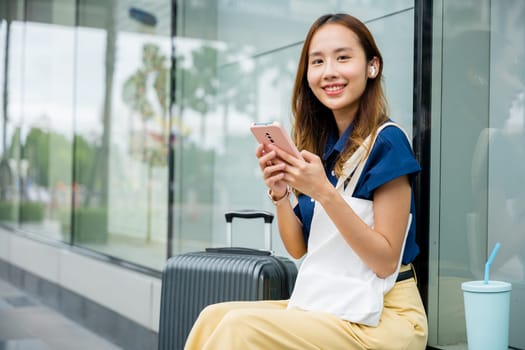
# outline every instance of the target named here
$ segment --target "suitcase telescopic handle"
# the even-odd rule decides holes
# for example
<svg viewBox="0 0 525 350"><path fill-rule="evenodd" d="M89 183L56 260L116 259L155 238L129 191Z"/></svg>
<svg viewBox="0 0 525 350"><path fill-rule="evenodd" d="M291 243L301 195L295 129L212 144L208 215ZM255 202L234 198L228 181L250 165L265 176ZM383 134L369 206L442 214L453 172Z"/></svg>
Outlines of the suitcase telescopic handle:
<svg viewBox="0 0 525 350"><path fill-rule="evenodd" d="M228 247L232 247L232 222L234 218L242 218L246 219L263 218L265 223L265 245L267 250L272 250L272 242L271 225L273 221L274 215L270 212L262 210L257 210L245 209L243 210L239 210L229 211L225 213L225 217L227 225L227 233L226 242Z"/></svg>

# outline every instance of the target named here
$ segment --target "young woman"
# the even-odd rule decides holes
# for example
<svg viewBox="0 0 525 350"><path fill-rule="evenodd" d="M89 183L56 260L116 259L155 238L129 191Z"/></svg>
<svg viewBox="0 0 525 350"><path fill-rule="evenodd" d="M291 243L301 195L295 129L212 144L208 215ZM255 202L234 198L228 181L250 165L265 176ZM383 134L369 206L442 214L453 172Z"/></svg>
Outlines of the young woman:
<svg viewBox="0 0 525 350"><path fill-rule="evenodd" d="M232 302L207 306L200 315L188 338L185 349L425 349L427 336L427 321L411 265L418 252L415 236L412 178L421 169L401 128L390 124L381 83L383 60L371 34L362 22L347 14L323 15L314 22L306 37L300 58L293 94L292 109L294 117L293 136L303 158L298 159L275 147L259 145L256 152L264 179L276 208L280 234L287 251L296 259L304 256L291 299L282 301ZM293 206L288 199L292 188L298 200Z"/></svg>

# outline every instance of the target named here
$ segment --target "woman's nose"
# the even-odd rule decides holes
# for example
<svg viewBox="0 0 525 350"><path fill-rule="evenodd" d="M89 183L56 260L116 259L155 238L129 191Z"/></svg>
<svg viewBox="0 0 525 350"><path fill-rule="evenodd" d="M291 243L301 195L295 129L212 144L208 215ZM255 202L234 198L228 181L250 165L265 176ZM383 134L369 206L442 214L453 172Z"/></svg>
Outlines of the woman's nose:
<svg viewBox="0 0 525 350"><path fill-rule="evenodd" d="M336 63L331 60L327 60L325 63L323 73L323 78L325 79L329 79L333 78L337 76L337 70L335 64Z"/></svg>

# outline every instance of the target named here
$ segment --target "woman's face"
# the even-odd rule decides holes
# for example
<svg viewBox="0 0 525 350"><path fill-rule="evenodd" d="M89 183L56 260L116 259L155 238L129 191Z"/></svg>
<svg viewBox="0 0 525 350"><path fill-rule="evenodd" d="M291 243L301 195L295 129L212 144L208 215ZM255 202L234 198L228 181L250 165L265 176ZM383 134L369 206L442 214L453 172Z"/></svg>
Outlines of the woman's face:
<svg viewBox="0 0 525 350"><path fill-rule="evenodd" d="M375 77L379 70L377 58L369 62L356 34L345 26L333 23L324 25L313 35L308 52L308 62L307 77L308 83L315 96L327 107L332 110L336 119L353 120L358 108L369 77ZM371 64L375 66L375 72L370 70Z"/></svg>

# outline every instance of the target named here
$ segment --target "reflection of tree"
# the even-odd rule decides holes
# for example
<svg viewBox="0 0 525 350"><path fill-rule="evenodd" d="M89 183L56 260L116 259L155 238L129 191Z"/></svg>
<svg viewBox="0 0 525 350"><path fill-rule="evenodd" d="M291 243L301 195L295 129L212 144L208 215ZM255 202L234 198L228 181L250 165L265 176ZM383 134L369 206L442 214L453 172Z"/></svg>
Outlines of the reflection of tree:
<svg viewBox="0 0 525 350"><path fill-rule="evenodd" d="M143 45L142 64L124 83L122 96L123 100L133 111L138 112L141 122L141 127L139 131L132 130L130 142L131 153L147 164L148 170L147 187L147 241L150 240L152 184L152 166L167 165L169 124L167 120L167 112L169 107L168 80L170 72L166 57L160 53L160 48L155 44L147 43ZM150 90L153 90L158 108L150 100ZM155 131L155 121L158 125ZM153 124L153 128L149 128L150 124ZM137 134L141 137L136 138Z"/></svg>
<svg viewBox="0 0 525 350"><path fill-rule="evenodd" d="M228 64L217 68L217 58L220 52L218 48L205 43L191 51L191 56L177 56L176 58L179 81L177 86L182 88L181 100L176 102L185 108L189 108L199 113L201 117L200 139L204 141L206 134L206 117L210 111L220 105L226 109L225 114L230 106L241 112L252 112L254 108L256 95L254 73L248 69L243 70L238 62ZM230 45L222 54L226 56L243 51L242 48ZM219 69L226 73L222 78L217 77ZM251 58L244 58L245 61L254 60Z"/></svg>
<svg viewBox="0 0 525 350"><path fill-rule="evenodd" d="M29 167L27 173L27 181L41 187L48 188L54 185L54 182L63 178L63 174L67 174L72 171L68 166L71 155L69 151L72 147L71 141L61 134L53 131L48 131L35 127L30 129L24 143L21 147L21 158L27 160ZM75 182L80 183L84 183L94 164L96 152L95 147L90 145L82 136L78 135L75 138L75 156L76 177ZM51 148L52 150L53 166L50 165ZM26 195L23 188L22 195ZM63 168L59 168L62 164Z"/></svg>
<svg viewBox="0 0 525 350"><path fill-rule="evenodd" d="M20 128L16 128L11 138L10 144L6 140L0 164L0 202L10 202L9 209L6 210L11 210L15 201L19 194L17 191L16 170L15 168L17 163L20 158ZM6 123L4 123L4 134L7 127ZM12 218L10 214L5 213L6 217Z"/></svg>
<svg viewBox="0 0 525 350"><path fill-rule="evenodd" d="M228 86L225 79L219 79L217 65L218 49L205 43L193 49L189 54L176 56L177 69L176 78L176 87L182 92L177 95L180 99L176 101L180 108L181 112L185 109L197 112L200 116L200 129L198 138L200 142L192 144L187 142L179 143L184 148L178 150L181 154L183 166L181 170L180 176L184 183L180 199L184 202L213 203L213 187L215 151L206 149L203 145L207 135L206 124L211 111L221 104L225 105L222 125L225 132L227 128L228 104L234 104L239 111L245 111L251 103L253 106L254 94L253 86L249 86L246 74L242 75L237 65L231 65L228 70Z"/></svg>
<svg viewBox="0 0 525 350"><path fill-rule="evenodd" d="M219 174L213 174L215 154L215 150L207 150L201 145L205 142L207 135L207 118L213 117L222 118L221 123L215 123L222 126L222 134L226 137L232 112L243 114L256 120L257 87L261 77L266 76L274 77L270 83L276 86L284 79L293 80L294 70L273 55L266 55L255 58L249 47L233 45L229 43L227 47L214 46L213 43L203 42L184 55L183 48L175 51L180 53L176 58L176 84L178 100L176 101L182 111L186 109L199 113L201 120L199 134L199 143L194 144L182 143L184 150L180 150L185 166L181 177L184 181L184 188L191 189L192 194L196 194L199 201L205 202L212 201L214 192L213 185L225 181L229 181L228 175L231 171L226 171ZM190 193L186 189L183 195L182 200ZM218 61L229 61L218 66ZM197 161L206 159L206 163ZM217 129L209 132L216 133ZM276 72L268 75L269 72Z"/></svg>
<svg viewBox="0 0 525 350"><path fill-rule="evenodd" d="M123 92L123 99L133 110L138 111L145 120L151 119L154 115L154 108L148 99L146 94L150 75L153 79L153 86L157 101L162 110L161 115L165 115L169 101L166 87L167 75L170 73L166 64L166 57L158 53L160 49L157 45L149 43L143 46L143 66L139 67L135 73L125 82Z"/></svg>
<svg viewBox="0 0 525 350"><path fill-rule="evenodd" d="M49 167L50 133L39 128L31 128L26 138L25 143L22 147L22 158L29 160L30 167L27 178L31 181L41 186L45 187L49 187L49 173L48 171ZM67 159L60 159L58 164L67 164ZM71 171L68 169L63 169L66 171ZM54 135L58 138L60 135ZM70 149L71 145L66 149Z"/></svg>
<svg viewBox="0 0 525 350"><path fill-rule="evenodd" d="M257 71L254 69L255 59L249 56L245 48L229 45L226 50L205 42L191 50L188 54L179 54L175 57L176 71L170 71L169 61L156 44L150 43L143 44L142 63L124 83L122 97L127 106L138 115L141 127L130 141L134 156L151 166L167 164L167 151L169 132L167 120L170 99L168 79L171 72L175 72L176 86L179 90L177 104L183 109L188 109L197 112L201 117L199 141L205 140L207 119L218 107L223 107L222 124L226 135L228 121L229 109L232 108L239 112L252 115L255 109L257 77L267 69L279 70L278 77L289 73L285 67L279 67L270 56L258 59ZM192 163L187 165L193 170L191 177L195 183L207 184L211 186L208 168L213 164L213 153L203 149L200 143L183 150L187 154L192 153L191 157L183 157ZM240 52L244 57L238 61L217 67L218 56L229 57L238 56ZM181 115L171 115L173 125L182 126ZM201 185L204 197L199 194L199 198L209 198L204 193L213 193L211 188L206 189ZM195 160L205 158L212 163L205 165ZM248 63L249 68L245 68L244 63Z"/></svg>
<svg viewBox="0 0 525 350"><path fill-rule="evenodd" d="M13 167L15 162L19 159L20 147L19 149L20 141L20 128L16 128L13 134L9 146L6 145L3 151L0 167L0 200L12 200L15 195L16 197L16 184L15 175ZM5 124L4 129L7 127Z"/></svg>
<svg viewBox="0 0 525 350"><path fill-rule="evenodd" d="M141 158L149 164L166 164L167 158L167 139L168 133L167 112L169 105L168 83L169 69L166 63L167 59L164 55L160 54L160 48L154 44L148 43L143 46L142 65L124 82L122 99L131 109L140 115L142 128L138 133L142 134L141 140ZM161 108L156 116L154 104L149 99L151 87L155 95L157 104ZM149 130L148 125L148 121L157 122L160 129L160 133L156 130ZM132 147L137 140L131 139Z"/></svg>

